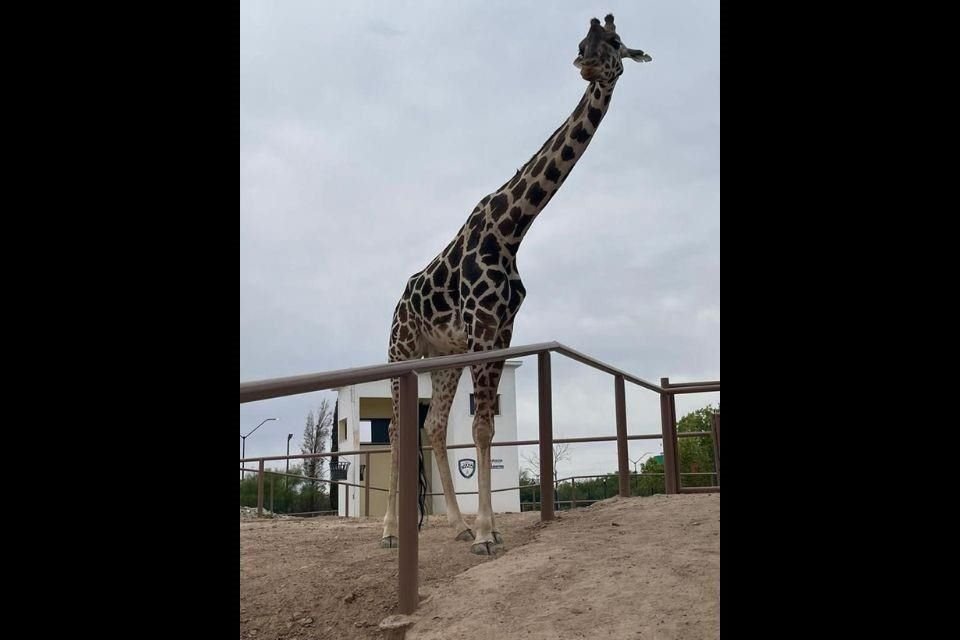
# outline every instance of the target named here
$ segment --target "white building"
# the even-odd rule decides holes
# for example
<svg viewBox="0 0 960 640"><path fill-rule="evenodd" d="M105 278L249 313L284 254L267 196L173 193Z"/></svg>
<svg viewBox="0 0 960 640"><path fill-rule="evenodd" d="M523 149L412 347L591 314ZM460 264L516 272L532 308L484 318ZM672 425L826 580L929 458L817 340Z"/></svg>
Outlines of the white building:
<svg viewBox="0 0 960 640"><path fill-rule="evenodd" d="M389 380L338 388L338 450L346 451L389 447L388 427L392 414L392 402ZM494 443L517 440L516 392L515 373L521 362L507 361L499 384ZM472 444L473 404L473 386L469 367L465 368L449 414L447 444ZM370 454L368 470L364 455L340 456L340 462L349 462L346 481L362 485L369 479L371 487L388 488L390 465L390 454ZM382 517L386 510L386 492L370 490L368 506L364 488L340 485L339 492L339 515ZM491 453L492 462L491 489L517 487L519 478L518 447L493 447ZM477 491L476 448L448 449L448 459L456 491ZM442 494L427 500L427 512L437 514L446 512L439 473L436 468L432 451L423 452L429 491ZM492 493L493 511L499 513L520 511L519 489ZM422 428L432 393L430 374L421 374L419 378L421 445L431 444ZM475 514L478 510L478 495L457 495L462 514Z"/></svg>

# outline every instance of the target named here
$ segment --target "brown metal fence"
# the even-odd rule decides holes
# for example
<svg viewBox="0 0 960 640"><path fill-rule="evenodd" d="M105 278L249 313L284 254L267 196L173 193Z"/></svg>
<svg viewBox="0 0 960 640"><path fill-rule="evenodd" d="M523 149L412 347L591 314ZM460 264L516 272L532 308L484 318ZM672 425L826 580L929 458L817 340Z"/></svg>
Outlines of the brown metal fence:
<svg viewBox="0 0 960 640"><path fill-rule="evenodd" d="M661 378L659 385L644 380L555 342L549 342L491 351L444 356L312 374L240 383L240 403L301 394L391 378L399 378L399 479L398 483L399 551L399 611L405 614L412 613L418 606L418 538L417 531L418 449L417 445L418 395L417 374L533 355L538 357L539 440L493 442L491 446L539 445L540 473L541 521L554 519L554 492L552 448L554 443L617 441L619 496L630 496L630 478L627 441L631 440L663 438L665 487L667 494L719 492L719 414L714 417L711 432L677 433L675 395L720 391L720 381L670 383L669 378ZM558 353L614 376L616 435L611 437L554 439L552 421L551 352ZM677 436L684 437L713 436L718 485L705 487L681 487L677 454ZM627 436L625 385L626 381L659 394L661 410L661 434ZM247 462L258 462L258 512L263 512L265 461L386 453L389 448L240 459L241 466ZM473 444L450 445L448 449L473 447ZM322 480L329 483L350 484L340 481ZM365 487L365 491L383 488Z"/></svg>

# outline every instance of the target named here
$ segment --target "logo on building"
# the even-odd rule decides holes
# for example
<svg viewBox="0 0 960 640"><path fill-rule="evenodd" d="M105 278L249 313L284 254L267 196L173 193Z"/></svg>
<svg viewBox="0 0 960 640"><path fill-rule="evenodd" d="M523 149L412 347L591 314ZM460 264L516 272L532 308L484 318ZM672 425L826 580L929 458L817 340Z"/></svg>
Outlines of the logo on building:
<svg viewBox="0 0 960 640"><path fill-rule="evenodd" d="M476 461L473 459L460 459L458 465L460 474L465 478L469 479L474 475L476 467Z"/></svg>

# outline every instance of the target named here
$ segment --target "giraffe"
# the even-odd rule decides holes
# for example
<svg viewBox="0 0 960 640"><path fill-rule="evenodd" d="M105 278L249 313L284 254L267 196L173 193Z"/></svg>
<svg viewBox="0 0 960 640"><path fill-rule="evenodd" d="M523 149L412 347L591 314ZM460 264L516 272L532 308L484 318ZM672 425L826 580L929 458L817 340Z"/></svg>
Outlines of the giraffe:
<svg viewBox="0 0 960 640"><path fill-rule="evenodd" d="M389 362L506 348L510 345L514 320L526 294L515 264L516 253L531 223L550 201L586 149L609 106L615 84L623 71L622 58L644 63L652 59L644 51L625 48L617 34L613 15L606 15L604 26L594 17L573 63L589 84L572 114L509 181L480 201L453 240L424 269L410 277L393 314L388 351ZM448 522L457 533L455 540L473 541L472 552L490 556L503 541L492 511L490 486L491 461L490 444L494 435L494 404L503 366L503 361L470 366L475 396L475 413L472 430L477 453L479 508L473 530L466 524L458 507L446 450L447 420L462 370L458 369L431 372L432 398L423 428L432 446L443 488ZM392 379L393 417L389 427L391 468L381 547L397 547L398 419L399 380Z"/></svg>

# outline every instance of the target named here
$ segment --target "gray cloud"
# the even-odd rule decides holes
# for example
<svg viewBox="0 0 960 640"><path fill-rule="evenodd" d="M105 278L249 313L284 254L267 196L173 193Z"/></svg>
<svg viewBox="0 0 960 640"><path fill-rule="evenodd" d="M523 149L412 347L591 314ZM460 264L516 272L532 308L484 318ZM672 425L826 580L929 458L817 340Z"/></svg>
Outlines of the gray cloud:
<svg viewBox="0 0 960 640"><path fill-rule="evenodd" d="M407 277L434 257L457 231L478 200L508 179L572 111L585 86L571 62L590 18L612 10L625 43L653 54L652 64L627 64L608 114L589 150L526 237L517 261L529 294L516 322L514 345L555 339L648 379L720 377L719 215L719 3L662 0L654 3L616 2L590 10L574 2L353 3L336 9L307 2L242 2L240 64L240 379L248 380L384 362L391 313ZM558 433L568 436L613 433L612 380L578 365L556 362L554 412ZM240 428L244 433L268 416L279 416L249 439L246 452L253 455L282 453L288 431L299 441L306 412L317 405L319 394L241 405ZM518 372L520 438L536 437L536 363L531 358ZM628 414L633 432L657 430L660 409L653 393L629 392ZM616 467L613 445L577 446L571 472L605 472ZM717 397L684 397L678 408L689 411ZM631 446L631 454L659 449L659 440Z"/></svg>

